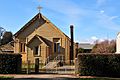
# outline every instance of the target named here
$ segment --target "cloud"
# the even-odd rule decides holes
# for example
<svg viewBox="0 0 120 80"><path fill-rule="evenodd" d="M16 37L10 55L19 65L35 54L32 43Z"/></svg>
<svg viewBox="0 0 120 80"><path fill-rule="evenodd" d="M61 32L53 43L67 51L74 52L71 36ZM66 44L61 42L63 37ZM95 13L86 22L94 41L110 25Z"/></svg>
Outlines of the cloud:
<svg viewBox="0 0 120 80"><path fill-rule="evenodd" d="M89 43L93 44L96 40L98 40L100 39L95 36L90 37L92 38L81 40L80 43Z"/></svg>
<svg viewBox="0 0 120 80"><path fill-rule="evenodd" d="M113 20L119 17L120 16L112 16L111 15L110 20Z"/></svg>
<svg viewBox="0 0 120 80"><path fill-rule="evenodd" d="M120 16L110 16L106 14L105 15L105 11L104 13L100 14L102 13L98 14L98 23L96 24L103 25L100 27L102 27L113 30L117 31L120 30L120 25L119 25L113 20L115 19L119 17ZM101 11L100 10L100 12L101 12Z"/></svg>
<svg viewBox="0 0 120 80"><path fill-rule="evenodd" d="M54 11L64 15L64 18L68 19L66 21L67 24L73 24L77 26L80 26L80 23L83 23L79 21L82 20L82 21L86 19L86 18L93 21L90 22L93 22L93 25L94 23L97 28L98 26L104 28L109 29L107 30L112 30L116 31L120 30L120 27L114 20L120 16L114 15L115 16L110 16L106 14L105 10L102 10L102 9L99 11L96 10L83 8L78 6L79 5L73 2L75 1L69 0L60 0L56 2L56 0L50 0L52 1L45 0L45 2L46 8L50 9ZM100 6L104 5L105 4L107 0L97 0L97 4ZM61 5L56 5L59 4ZM94 29L93 27L92 29Z"/></svg>
<svg viewBox="0 0 120 80"><path fill-rule="evenodd" d="M88 40L90 44L91 42L93 44L97 42L95 41L100 42L102 42L106 40L112 40L110 39L105 38L107 37L101 38L99 38L95 36L93 36Z"/></svg>
<svg viewBox="0 0 120 80"><path fill-rule="evenodd" d="M44 0L43 3L45 7L51 10L64 14L79 14L80 13L80 9L78 7L74 2L67 0L60 0L58 1L54 0L48 1L50 0ZM59 5L58 6L58 4L59 4ZM71 7L71 5L72 5L72 6Z"/></svg>
<svg viewBox="0 0 120 80"><path fill-rule="evenodd" d="M103 10L101 10L100 13L102 14L106 11Z"/></svg>
<svg viewBox="0 0 120 80"><path fill-rule="evenodd" d="M99 39L95 36L92 36L91 39L95 41Z"/></svg>
<svg viewBox="0 0 120 80"><path fill-rule="evenodd" d="M101 6L105 4L107 0L97 0L97 6Z"/></svg>
<svg viewBox="0 0 120 80"><path fill-rule="evenodd" d="M97 6L95 5L95 7L97 7L98 8L92 9L90 8L88 9L88 8L80 7L78 4L79 4L74 2L74 0L58 0L57 2L56 0L43 0L41 1L42 2L42 5L41 6L43 6L43 9L45 8L46 9L49 11L50 10L52 14L55 14L54 16L56 17L53 17L55 19L57 17L57 19L61 20L62 21L65 22L65 25L62 23L62 24L60 24L60 26L64 26L64 27L60 27L61 29L68 34L68 31L65 31L65 29L64 28L66 28L69 24L73 24L78 27L77 28L75 28L81 30L81 27L84 27L83 29L85 29L85 30L88 29L88 32L90 32L90 30L95 31L96 30L96 28L100 28L101 29L101 28L104 28L105 29L106 28L107 30L118 31L120 30L120 26L114 20L117 19L120 16L114 15L114 16L110 16L110 15L106 14L106 12L105 9L102 9L101 6L103 7L104 4L106 4L107 0L96 0L97 1ZM92 36L92 37L91 36L89 40L84 40L85 42L92 42L100 38L97 38L96 36ZM89 22L91 22L90 25L89 25ZM89 27L89 26L92 26L92 27ZM102 41L103 39L100 39ZM84 28L87 27L86 29ZM89 30L88 28L90 28ZM56 15L56 14L58 14ZM84 26L86 26L84 27ZM38 2L37 3L38 3ZM58 21L59 22L59 21ZM82 24L82 25L81 24ZM88 24L88 25L87 25ZM79 27L79 28L78 28ZM68 29L68 28L67 28ZM78 35L77 35L78 36Z"/></svg>
<svg viewBox="0 0 120 80"><path fill-rule="evenodd" d="M76 28L78 26L80 26L80 20L84 19L83 18L83 16L85 16L89 14L90 12L91 14L91 10L82 8L82 6L81 8L77 2L76 4L74 0L57 0L59 1L54 0L48 1L50 0L43 0L42 2L43 10L44 8L48 10L49 10L51 14L55 14L56 17L54 18L58 18L62 22L64 22L68 24L66 25L75 24ZM62 16L62 20L61 18Z"/></svg>

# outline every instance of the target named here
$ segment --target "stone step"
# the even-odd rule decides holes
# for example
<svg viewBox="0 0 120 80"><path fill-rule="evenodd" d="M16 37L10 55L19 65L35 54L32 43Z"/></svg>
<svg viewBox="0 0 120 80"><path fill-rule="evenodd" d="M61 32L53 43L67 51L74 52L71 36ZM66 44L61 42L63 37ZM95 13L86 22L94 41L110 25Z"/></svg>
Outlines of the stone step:
<svg viewBox="0 0 120 80"><path fill-rule="evenodd" d="M54 61L50 62L44 66L44 69L52 69L56 67L57 67L57 66L59 62L60 61Z"/></svg>

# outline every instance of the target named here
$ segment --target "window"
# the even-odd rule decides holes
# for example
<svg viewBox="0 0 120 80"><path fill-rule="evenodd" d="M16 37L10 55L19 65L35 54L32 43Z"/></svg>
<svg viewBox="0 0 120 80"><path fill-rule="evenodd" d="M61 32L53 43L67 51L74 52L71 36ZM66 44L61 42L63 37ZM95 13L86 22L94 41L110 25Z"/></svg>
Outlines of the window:
<svg viewBox="0 0 120 80"><path fill-rule="evenodd" d="M54 49L54 53L60 53L60 40L61 42L60 38L53 38L54 46L53 44Z"/></svg>
<svg viewBox="0 0 120 80"><path fill-rule="evenodd" d="M34 47L34 55L37 56L41 56L41 46L38 46Z"/></svg>
<svg viewBox="0 0 120 80"><path fill-rule="evenodd" d="M23 52L25 52L25 43L23 43Z"/></svg>
<svg viewBox="0 0 120 80"><path fill-rule="evenodd" d="M54 43L54 52L57 52L56 45L56 43Z"/></svg>
<svg viewBox="0 0 120 80"><path fill-rule="evenodd" d="M57 52L60 53L60 43L57 43Z"/></svg>
<svg viewBox="0 0 120 80"><path fill-rule="evenodd" d="M20 43L20 52L25 52L25 43Z"/></svg>
<svg viewBox="0 0 120 80"><path fill-rule="evenodd" d="M54 50L55 54L56 52L60 53L60 43L54 43Z"/></svg>
<svg viewBox="0 0 120 80"><path fill-rule="evenodd" d="M41 47L40 45L39 52L40 57L41 55Z"/></svg>
<svg viewBox="0 0 120 80"><path fill-rule="evenodd" d="M37 55L38 55L39 52L38 51L39 47L37 46L36 45L34 54Z"/></svg>
<svg viewBox="0 0 120 80"><path fill-rule="evenodd" d="M22 52L22 43L20 43L20 52Z"/></svg>

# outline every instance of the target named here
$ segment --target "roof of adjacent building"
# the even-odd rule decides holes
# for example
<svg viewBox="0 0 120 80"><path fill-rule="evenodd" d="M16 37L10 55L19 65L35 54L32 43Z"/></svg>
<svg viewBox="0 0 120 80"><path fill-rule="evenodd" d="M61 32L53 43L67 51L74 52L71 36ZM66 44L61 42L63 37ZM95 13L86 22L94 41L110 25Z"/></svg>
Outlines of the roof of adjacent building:
<svg viewBox="0 0 120 80"><path fill-rule="evenodd" d="M14 47L13 42L8 42L10 43L0 46L0 53L9 52L14 52Z"/></svg>
<svg viewBox="0 0 120 80"><path fill-rule="evenodd" d="M94 46L94 44L86 43L80 43L79 46L79 48L88 49L92 49Z"/></svg>

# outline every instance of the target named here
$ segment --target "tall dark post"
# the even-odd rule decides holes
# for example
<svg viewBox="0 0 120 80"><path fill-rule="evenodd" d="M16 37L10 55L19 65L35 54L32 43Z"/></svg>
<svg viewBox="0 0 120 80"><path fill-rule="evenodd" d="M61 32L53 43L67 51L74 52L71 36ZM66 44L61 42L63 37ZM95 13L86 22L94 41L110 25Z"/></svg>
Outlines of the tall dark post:
<svg viewBox="0 0 120 80"><path fill-rule="evenodd" d="M73 60L74 58L74 38L73 29L73 25L70 25L70 31L71 37L71 41L70 54L70 60Z"/></svg>
<svg viewBox="0 0 120 80"><path fill-rule="evenodd" d="M36 58L35 61L35 73L39 73L39 58Z"/></svg>

